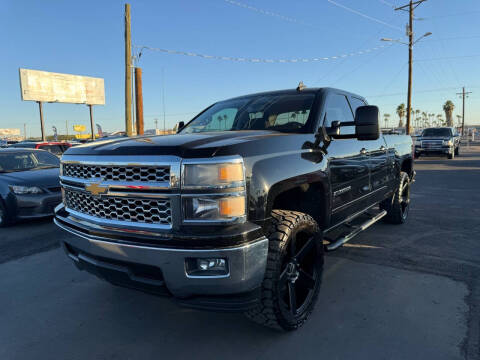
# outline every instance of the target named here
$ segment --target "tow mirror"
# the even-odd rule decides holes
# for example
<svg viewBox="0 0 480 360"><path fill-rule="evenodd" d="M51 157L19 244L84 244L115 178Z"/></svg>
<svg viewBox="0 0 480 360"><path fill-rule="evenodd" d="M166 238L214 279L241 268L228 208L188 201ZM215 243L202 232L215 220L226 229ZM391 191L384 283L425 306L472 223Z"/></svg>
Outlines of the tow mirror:
<svg viewBox="0 0 480 360"><path fill-rule="evenodd" d="M356 109L355 118L355 122L356 136L358 140L376 140L380 137L379 118L379 110L377 106L367 105L369 106L361 106Z"/></svg>

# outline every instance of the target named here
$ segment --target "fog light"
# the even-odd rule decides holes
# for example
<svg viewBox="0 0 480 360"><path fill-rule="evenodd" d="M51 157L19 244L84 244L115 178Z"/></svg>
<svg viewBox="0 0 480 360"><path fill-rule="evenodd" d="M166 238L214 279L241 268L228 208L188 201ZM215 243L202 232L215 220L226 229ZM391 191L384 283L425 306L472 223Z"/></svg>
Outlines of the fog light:
<svg viewBox="0 0 480 360"><path fill-rule="evenodd" d="M226 266L225 267L226 264L225 259L197 259L197 267L198 269L203 271L210 270L225 270Z"/></svg>
<svg viewBox="0 0 480 360"><path fill-rule="evenodd" d="M185 260L185 265L187 276L195 277L198 276L229 276L228 261L224 258L189 258Z"/></svg>

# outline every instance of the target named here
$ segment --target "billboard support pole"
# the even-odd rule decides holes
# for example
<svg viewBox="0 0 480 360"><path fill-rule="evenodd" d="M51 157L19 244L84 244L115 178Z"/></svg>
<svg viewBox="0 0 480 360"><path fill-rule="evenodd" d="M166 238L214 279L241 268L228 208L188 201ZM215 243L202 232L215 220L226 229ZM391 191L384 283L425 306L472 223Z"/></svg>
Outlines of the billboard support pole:
<svg viewBox="0 0 480 360"><path fill-rule="evenodd" d="M93 113L93 108L92 110L93 105L89 104L88 103L90 115L91 134L92 141L93 140L95 140L94 126Z"/></svg>
<svg viewBox="0 0 480 360"><path fill-rule="evenodd" d="M39 107L40 118L41 126L41 131L42 141L45 142L46 142L46 139L44 127L44 122L43 113L42 102L40 101L38 101Z"/></svg>

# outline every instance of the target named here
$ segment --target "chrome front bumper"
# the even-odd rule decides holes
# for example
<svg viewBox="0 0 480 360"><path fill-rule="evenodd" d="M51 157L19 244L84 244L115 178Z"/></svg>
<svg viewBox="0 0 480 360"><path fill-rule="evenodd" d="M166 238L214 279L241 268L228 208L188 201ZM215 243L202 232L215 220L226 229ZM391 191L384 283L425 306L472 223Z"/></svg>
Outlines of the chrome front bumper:
<svg viewBox="0 0 480 360"><path fill-rule="evenodd" d="M141 245L123 244L119 242L106 241L80 232L66 226L55 219L55 223L61 228L75 235L64 240L64 246L70 258L77 262L82 260L88 262L95 267L106 266L124 271L131 279L133 283L138 282L155 283L150 279L142 279L136 274L131 273L128 268L116 264L135 264L159 268L162 275L162 281L169 293L176 297L182 298L199 295L224 295L244 293L258 288L263 280L266 267L268 248L268 239L263 237L244 245L230 248L206 249L187 249L165 248ZM189 276L186 271L186 262L187 258L227 258L229 266L229 271L228 275L193 277ZM68 251L68 249L77 249L80 255Z"/></svg>

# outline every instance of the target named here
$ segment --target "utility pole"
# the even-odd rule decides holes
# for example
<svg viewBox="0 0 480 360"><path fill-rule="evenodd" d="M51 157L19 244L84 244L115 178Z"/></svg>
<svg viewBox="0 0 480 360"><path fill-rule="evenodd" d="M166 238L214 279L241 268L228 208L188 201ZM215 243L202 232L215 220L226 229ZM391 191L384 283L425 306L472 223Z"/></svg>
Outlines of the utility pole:
<svg viewBox="0 0 480 360"><path fill-rule="evenodd" d="M24 123L24 140L27 140L27 134L26 127L26 123Z"/></svg>
<svg viewBox="0 0 480 360"><path fill-rule="evenodd" d="M66 120L66 135L68 139L68 134L69 136L68 131L68 120Z"/></svg>
<svg viewBox="0 0 480 360"><path fill-rule="evenodd" d="M132 68L131 45L131 23L130 8L130 4L125 4L125 122L126 132L127 136L132 136L132 74L131 76Z"/></svg>
<svg viewBox="0 0 480 360"><path fill-rule="evenodd" d="M42 102L40 101L38 102L39 106L39 109L41 125L41 133L42 141L45 142L46 142L46 136L44 126L43 110L42 106Z"/></svg>
<svg viewBox="0 0 480 360"><path fill-rule="evenodd" d="M165 72L163 67L162 69L162 98L163 116L163 124L164 130L163 135L167 134L166 133L166 124L165 105Z"/></svg>
<svg viewBox="0 0 480 360"><path fill-rule="evenodd" d="M459 94L462 98L462 138L464 135L465 115L465 99L467 96L473 92L467 92L465 91L465 87L463 87L461 93L457 93L458 96Z"/></svg>
<svg viewBox="0 0 480 360"><path fill-rule="evenodd" d="M158 119L156 118L154 119L155 127L155 135L158 135Z"/></svg>
<svg viewBox="0 0 480 360"><path fill-rule="evenodd" d="M414 10L417 7L426 0L420 0L416 1L410 0L408 4L402 6L394 9L397 11L401 10L409 12L409 23L407 27L407 34L409 38L408 46L409 48L409 60L408 83L408 88L407 111L406 130L406 134L410 134L411 126L411 109L412 87L413 63L413 48L414 42L413 38L414 34L413 30Z"/></svg>
<svg viewBox="0 0 480 360"><path fill-rule="evenodd" d="M136 129L137 135L144 135L144 128L143 105L142 82L142 71L140 67L135 67L135 85L136 119Z"/></svg>

